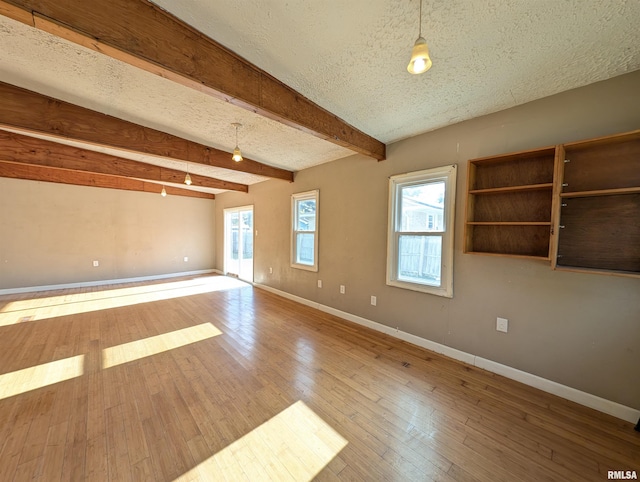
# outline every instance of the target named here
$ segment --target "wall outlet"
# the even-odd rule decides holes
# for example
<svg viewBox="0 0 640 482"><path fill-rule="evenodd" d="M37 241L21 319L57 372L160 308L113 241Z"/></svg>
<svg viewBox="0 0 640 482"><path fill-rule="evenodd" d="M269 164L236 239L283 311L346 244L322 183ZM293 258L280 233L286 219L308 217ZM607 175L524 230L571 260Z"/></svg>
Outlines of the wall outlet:
<svg viewBox="0 0 640 482"><path fill-rule="evenodd" d="M184 258L184 262L188 262L189 259L188 256L185 256Z"/></svg>
<svg viewBox="0 0 640 482"><path fill-rule="evenodd" d="M318 288L322 288L322 280L318 279L317 282L317 286Z"/></svg>
<svg viewBox="0 0 640 482"><path fill-rule="evenodd" d="M273 268L271 267L269 267L269 274L273 274Z"/></svg>
<svg viewBox="0 0 640 482"><path fill-rule="evenodd" d="M340 292L341 294L345 294L346 290L345 285L340 285Z"/></svg>
<svg viewBox="0 0 640 482"><path fill-rule="evenodd" d="M99 267L99 262L98 260L94 260L93 263L93 267Z"/></svg>
<svg viewBox="0 0 640 482"><path fill-rule="evenodd" d="M377 306L377 297L372 295L371 298L371 305L376 306Z"/></svg>
<svg viewBox="0 0 640 482"><path fill-rule="evenodd" d="M508 331L508 319L506 319L498 317L497 319L496 326L496 330L502 332L507 333Z"/></svg>

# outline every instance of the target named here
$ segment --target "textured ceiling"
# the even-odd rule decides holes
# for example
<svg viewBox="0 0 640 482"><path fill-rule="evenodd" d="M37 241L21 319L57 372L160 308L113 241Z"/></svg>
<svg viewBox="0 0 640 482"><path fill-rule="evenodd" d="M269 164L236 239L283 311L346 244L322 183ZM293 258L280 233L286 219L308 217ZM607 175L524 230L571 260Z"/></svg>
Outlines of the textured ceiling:
<svg viewBox="0 0 640 482"><path fill-rule="evenodd" d="M260 67L322 106L373 137L388 143L420 133L626 73L640 68L640 0L424 0L422 32L429 45L434 67L426 73L415 77L406 71L411 48L418 35L419 0L286 1L252 0L221 2L206 0L153 0L159 5Z"/></svg>
<svg viewBox="0 0 640 482"><path fill-rule="evenodd" d="M433 69L416 77L405 71L411 49L418 34L418 0L285 1L241 0L230 2L204 0L153 0L157 4L366 133L386 143L640 69L640 0L424 0L422 30L431 50ZM231 121L245 124L239 135L243 154L258 161L295 171L347 156L353 152L257 115L0 16L0 80L230 152L236 143ZM193 164L189 171L249 185L265 178ZM124 154L129 158L180 169L185 165L176 161Z"/></svg>

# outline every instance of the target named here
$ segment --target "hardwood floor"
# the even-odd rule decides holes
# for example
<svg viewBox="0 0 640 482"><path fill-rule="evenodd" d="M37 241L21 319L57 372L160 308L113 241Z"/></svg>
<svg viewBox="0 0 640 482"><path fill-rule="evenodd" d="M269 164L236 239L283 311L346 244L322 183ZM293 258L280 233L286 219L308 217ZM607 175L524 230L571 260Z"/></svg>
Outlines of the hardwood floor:
<svg viewBox="0 0 640 482"><path fill-rule="evenodd" d="M152 283L122 285L0 297L0 481L44 480L138 481L209 480L301 480L582 481L606 481L608 470L634 470L640 474L640 435L631 424L372 331L224 277L199 277Z"/></svg>

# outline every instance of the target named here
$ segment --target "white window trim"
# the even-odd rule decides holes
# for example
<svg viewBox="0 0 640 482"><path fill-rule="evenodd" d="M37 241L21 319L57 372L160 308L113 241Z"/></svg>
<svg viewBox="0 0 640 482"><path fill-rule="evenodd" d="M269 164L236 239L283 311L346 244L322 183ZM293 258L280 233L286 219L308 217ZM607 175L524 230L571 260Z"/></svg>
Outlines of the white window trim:
<svg viewBox="0 0 640 482"><path fill-rule="evenodd" d="M304 270L316 272L318 271L318 264L319 254L318 249L319 215L319 190L314 190L292 194L291 201L291 236L290 255L291 267ZM299 231L296 230L296 223L297 219L296 205L297 201L306 200L308 199L315 199L316 203L316 210L315 231L306 231L314 234L314 264L311 265L296 263L296 235Z"/></svg>
<svg viewBox="0 0 640 482"><path fill-rule="evenodd" d="M390 177L389 184L388 229L387 252L387 269L386 284L392 286L436 295L451 298L453 297L453 264L454 242L454 224L456 176L457 169L455 164L443 167L419 171ZM396 228L398 216L398 198L399 188L404 185L437 180L445 181L445 198L444 202L445 210L444 214L445 230L442 236L442 252L441 283L439 287L397 280L397 262L398 238Z"/></svg>

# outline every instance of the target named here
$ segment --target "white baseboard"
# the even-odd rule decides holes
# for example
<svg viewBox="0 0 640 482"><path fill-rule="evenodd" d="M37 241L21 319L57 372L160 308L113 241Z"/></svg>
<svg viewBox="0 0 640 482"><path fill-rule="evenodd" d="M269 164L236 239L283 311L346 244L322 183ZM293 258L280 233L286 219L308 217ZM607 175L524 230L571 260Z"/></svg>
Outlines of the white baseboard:
<svg viewBox="0 0 640 482"><path fill-rule="evenodd" d="M0 295L6 295L40 291L44 291L86 287L135 282L152 281L154 280L211 273L217 273L221 274L219 270L211 269L199 270L184 272L156 275L130 278L102 280L82 282L62 284L37 286L5 289L0 289Z"/></svg>
<svg viewBox="0 0 640 482"><path fill-rule="evenodd" d="M530 386L635 424L640 418L640 410L629 407L558 383L496 362L443 345L346 312L261 284L253 283L256 287L355 323L389 335L446 356L517 381Z"/></svg>

